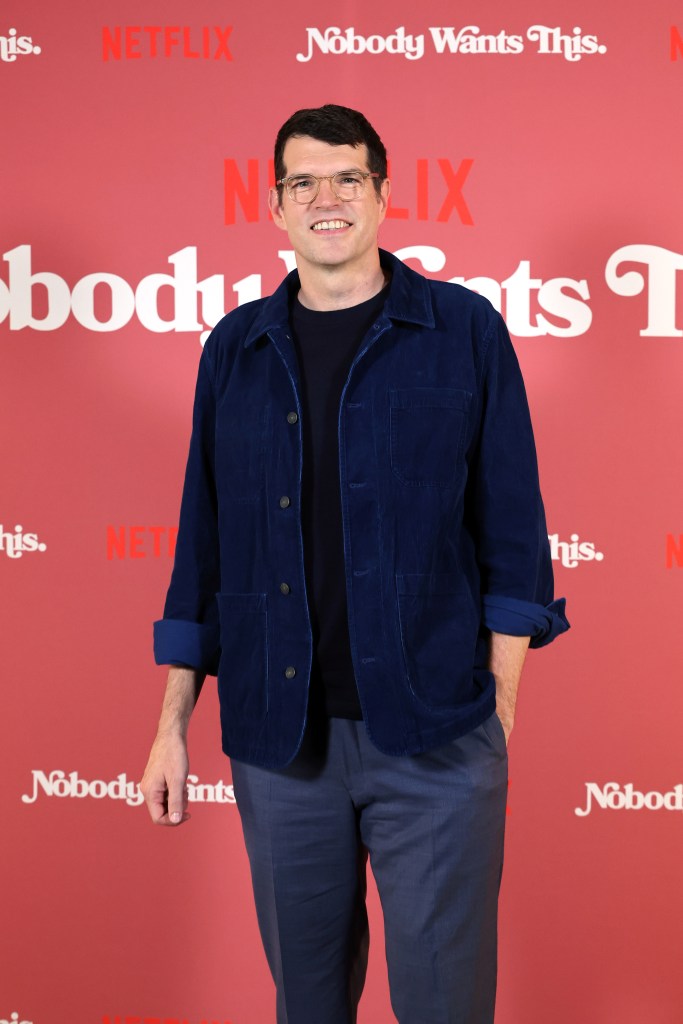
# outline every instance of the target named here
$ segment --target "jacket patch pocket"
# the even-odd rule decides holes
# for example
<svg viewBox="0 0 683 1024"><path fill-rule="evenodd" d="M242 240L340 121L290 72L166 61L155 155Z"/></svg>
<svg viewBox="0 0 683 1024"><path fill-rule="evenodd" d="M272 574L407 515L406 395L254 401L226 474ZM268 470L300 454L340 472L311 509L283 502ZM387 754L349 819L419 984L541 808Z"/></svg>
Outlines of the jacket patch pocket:
<svg viewBox="0 0 683 1024"><path fill-rule="evenodd" d="M268 658L266 594L231 594L219 593L217 597L220 618L221 656L218 675L218 688L222 711L252 720L263 718L268 709Z"/></svg>
<svg viewBox="0 0 683 1024"><path fill-rule="evenodd" d="M217 410L216 423L216 458L217 476L220 482L222 496L231 501L248 502L258 500L264 487L266 458L268 447L269 415L267 406L249 408L244 404L234 406L227 402Z"/></svg>
<svg viewBox="0 0 683 1024"><path fill-rule="evenodd" d="M461 477L462 467L459 467L465 425L471 397L470 393L460 389L421 387L390 391L390 457L393 472L404 484L444 488L455 485Z"/></svg>
<svg viewBox="0 0 683 1024"><path fill-rule="evenodd" d="M402 649L410 689L418 700L432 710L454 708L473 698L473 667L479 624L479 616L465 579L460 573L430 575L416 574L396 575L396 584Z"/></svg>

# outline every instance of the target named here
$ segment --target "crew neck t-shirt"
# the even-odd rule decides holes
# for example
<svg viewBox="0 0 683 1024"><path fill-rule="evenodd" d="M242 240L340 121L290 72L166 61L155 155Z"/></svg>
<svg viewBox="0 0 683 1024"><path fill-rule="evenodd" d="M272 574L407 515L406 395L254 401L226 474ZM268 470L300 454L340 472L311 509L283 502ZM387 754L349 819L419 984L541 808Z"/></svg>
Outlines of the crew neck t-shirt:
<svg viewBox="0 0 683 1024"><path fill-rule="evenodd" d="M383 308L388 292L388 285L380 293L359 305L337 310L321 311L307 309L293 295L290 305L290 317L301 382L303 457L301 516L306 583L313 638L310 709L312 715L357 719L362 718L351 655L348 620L339 470L338 419L341 396L355 355L363 339Z"/></svg>

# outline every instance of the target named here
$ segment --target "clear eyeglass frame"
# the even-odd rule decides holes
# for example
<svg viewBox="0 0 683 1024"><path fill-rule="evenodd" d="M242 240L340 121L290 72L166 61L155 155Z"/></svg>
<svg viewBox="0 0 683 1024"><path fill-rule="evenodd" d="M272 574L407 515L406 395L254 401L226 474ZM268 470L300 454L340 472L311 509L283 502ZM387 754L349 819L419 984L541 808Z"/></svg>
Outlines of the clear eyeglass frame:
<svg viewBox="0 0 683 1024"><path fill-rule="evenodd" d="M291 175L276 181L276 185L284 186L290 199L299 205L307 205L311 203L318 197L321 181L329 181L333 192L340 201L352 201L361 198L364 192L366 180L370 178L377 178L381 176L376 172L368 172L353 170L337 172L331 175L319 176L308 174Z"/></svg>

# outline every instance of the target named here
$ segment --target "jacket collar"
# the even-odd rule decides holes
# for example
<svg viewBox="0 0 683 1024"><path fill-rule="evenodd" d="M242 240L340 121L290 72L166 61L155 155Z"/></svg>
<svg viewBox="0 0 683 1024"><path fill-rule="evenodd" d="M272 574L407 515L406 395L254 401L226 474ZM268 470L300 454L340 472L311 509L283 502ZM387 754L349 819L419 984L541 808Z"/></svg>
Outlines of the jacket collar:
<svg viewBox="0 0 683 1024"><path fill-rule="evenodd" d="M392 277L383 315L393 320L407 322L434 329L435 322L428 282L426 278L411 269L389 252L379 249L381 266L391 271ZM265 300L243 343L245 348L275 328L289 328L289 296L299 290L299 273L295 269L286 277L273 294Z"/></svg>

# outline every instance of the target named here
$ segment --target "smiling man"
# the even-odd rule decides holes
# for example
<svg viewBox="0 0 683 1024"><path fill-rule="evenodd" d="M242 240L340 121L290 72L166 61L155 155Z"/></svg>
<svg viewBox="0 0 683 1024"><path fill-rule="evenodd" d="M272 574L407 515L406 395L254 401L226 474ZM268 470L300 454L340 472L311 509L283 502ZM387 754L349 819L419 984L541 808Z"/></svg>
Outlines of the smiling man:
<svg viewBox="0 0 683 1024"><path fill-rule="evenodd" d="M270 194L270 207L275 223L286 231L297 256L297 266L301 283L298 300L305 307L324 311L352 307L372 297L382 289L389 275L381 268L377 240L379 227L386 213L389 191L385 165L382 172L367 170L367 146L333 145L309 136L288 138L279 158L276 171L286 171Z"/></svg>
<svg viewBox="0 0 683 1024"><path fill-rule="evenodd" d="M233 781L251 866L260 931L277 990L277 1024L354 1024L367 964L366 865L368 853L382 902L392 1006L400 1024L492 1024L495 1004L498 893L502 867L509 739L526 648L546 644L568 628L562 600L554 601L551 562L528 409L517 361L502 319L486 300L459 286L427 280L377 246L389 195L384 144L362 113L328 105L296 112L282 127L275 144L276 185L269 195L273 220L289 237L298 265L272 296L237 308L215 327L201 357L174 570L162 619L155 624L155 659L171 666L161 718L141 788L154 822L174 827L187 820L187 726L206 674L217 674L224 750L232 759Z"/></svg>

